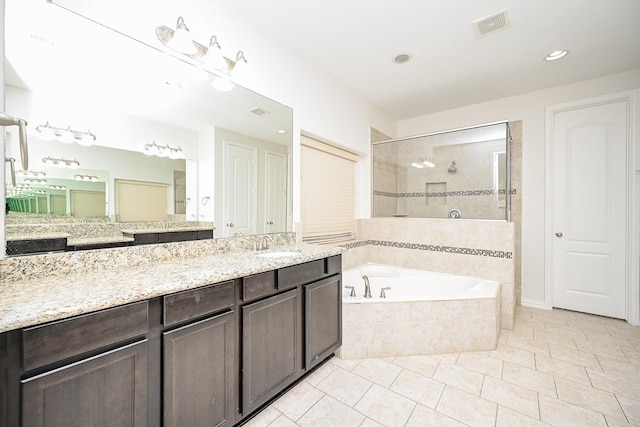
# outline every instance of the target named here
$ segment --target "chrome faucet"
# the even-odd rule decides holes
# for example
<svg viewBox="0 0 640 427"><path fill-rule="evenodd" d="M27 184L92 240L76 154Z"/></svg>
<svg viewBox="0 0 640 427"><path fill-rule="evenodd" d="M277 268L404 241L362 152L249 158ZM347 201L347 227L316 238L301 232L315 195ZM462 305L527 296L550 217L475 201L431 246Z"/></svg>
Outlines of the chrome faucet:
<svg viewBox="0 0 640 427"><path fill-rule="evenodd" d="M266 234L262 236L262 242L260 246L260 249L265 249L265 250L269 248L269 244L267 240L267 239L271 241L272 244L274 241L271 235Z"/></svg>
<svg viewBox="0 0 640 427"><path fill-rule="evenodd" d="M368 276L364 275L362 277L363 281L364 279L365 286L365 290L364 297L366 298L370 298L372 297L371 292L369 280Z"/></svg>
<svg viewBox="0 0 640 427"><path fill-rule="evenodd" d="M269 248L269 244L267 240L267 239L271 241L272 244L274 242L273 237L267 234L265 235L259 235L255 236L254 245L254 251L270 249Z"/></svg>
<svg viewBox="0 0 640 427"><path fill-rule="evenodd" d="M240 232L240 231L236 231L233 235L233 237L240 237L244 235Z"/></svg>

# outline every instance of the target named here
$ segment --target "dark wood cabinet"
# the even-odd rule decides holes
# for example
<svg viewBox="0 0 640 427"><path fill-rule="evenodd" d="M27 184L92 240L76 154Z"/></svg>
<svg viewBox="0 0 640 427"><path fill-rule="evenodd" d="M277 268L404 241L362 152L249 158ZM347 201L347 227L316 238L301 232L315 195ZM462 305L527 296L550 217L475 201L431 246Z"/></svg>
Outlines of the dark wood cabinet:
<svg viewBox="0 0 640 427"><path fill-rule="evenodd" d="M340 347L342 340L341 275L336 275L305 286L304 290L305 294L305 368L309 370L322 361Z"/></svg>
<svg viewBox="0 0 640 427"><path fill-rule="evenodd" d="M163 333L163 355L164 427L178 427L187 426L192 427L233 426L235 417L235 377L234 373L235 361L235 312L226 313Z"/></svg>
<svg viewBox="0 0 640 427"><path fill-rule="evenodd" d="M341 343L341 259L339 255L128 304L0 334L0 426L15 427L45 426L50 427L101 426L154 427L230 427L245 420L333 353Z"/></svg>
<svg viewBox="0 0 640 427"><path fill-rule="evenodd" d="M147 340L139 342L97 355L41 374L22 381L22 427L88 427L92 426L133 427L142 427L147 425Z"/></svg>
<svg viewBox="0 0 640 427"><path fill-rule="evenodd" d="M242 307L242 414L248 414L280 392L301 374L302 345L301 298L300 292L297 288Z"/></svg>

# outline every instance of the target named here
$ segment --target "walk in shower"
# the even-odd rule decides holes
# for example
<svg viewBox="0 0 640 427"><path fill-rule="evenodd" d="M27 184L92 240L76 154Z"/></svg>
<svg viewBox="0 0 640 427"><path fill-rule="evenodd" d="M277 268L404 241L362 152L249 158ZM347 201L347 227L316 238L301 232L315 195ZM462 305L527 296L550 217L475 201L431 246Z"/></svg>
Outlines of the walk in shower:
<svg viewBox="0 0 640 427"><path fill-rule="evenodd" d="M443 132L373 143L372 152L373 156L373 217L458 218L502 220L509 220L510 204L510 133L507 121Z"/></svg>

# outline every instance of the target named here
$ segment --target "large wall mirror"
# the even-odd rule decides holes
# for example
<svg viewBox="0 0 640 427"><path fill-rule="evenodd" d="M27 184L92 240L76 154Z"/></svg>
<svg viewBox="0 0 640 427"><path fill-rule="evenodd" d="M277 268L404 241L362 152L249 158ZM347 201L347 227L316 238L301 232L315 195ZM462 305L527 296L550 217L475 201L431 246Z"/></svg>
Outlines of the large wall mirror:
<svg viewBox="0 0 640 427"><path fill-rule="evenodd" d="M182 221L215 222L215 237L292 231L292 200L291 195L292 109L237 85L227 92L213 88L214 75L196 66L44 0L5 0L5 111L27 120L30 163L28 171L22 171L18 160L15 187L7 170L7 239L15 217L23 224L32 220L31 232L37 232L37 225L49 215L102 219L109 222ZM126 200L158 192L163 201L146 202L142 213L131 212ZM17 131L6 127L6 157L20 158ZM126 196L135 185L143 187L138 196Z"/></svg>

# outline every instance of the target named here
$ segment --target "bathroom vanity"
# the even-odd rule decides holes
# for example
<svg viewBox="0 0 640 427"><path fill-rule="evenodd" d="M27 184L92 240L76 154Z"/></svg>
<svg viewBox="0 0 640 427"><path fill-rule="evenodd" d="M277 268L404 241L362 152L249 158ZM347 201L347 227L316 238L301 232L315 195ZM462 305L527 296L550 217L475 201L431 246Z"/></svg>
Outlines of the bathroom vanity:
<svg viewBox="0 0 640 427"><path fill-rule="evenodd" d="M290 258L260 258L252 252L171 262L145 270L157 270L154 277L164 277L156 290L151 282L141 291L136 288L145 278L132 284L131 296L121 295L123 283L115 283L112 290L103 289L110 282L96 283L100 272L86 275L85 280L95 282L96 292L113 296L112 300L99 310L95 305L69 317L62 311L54 313L43 304L43 312L21 320L19 316L4 316L11 307L0 305L0 365L0 425L9 427L32 426L232 426L245 420L331 355L341 344L341 257L339 249L302 247L298 256ZM81 287L82 275L72 275L66 291L73 300L74 287ZM195 265L203 266L188 280L179 281ZM122 277L125 282L146 269L140 268ZM34 282L36 287L47 286L45 278ZM44 292L39 288L32 297L39 298ZM37 321L48 317L54 318L46 322ZM204 279L211 283L199 284Z"/></svg>

